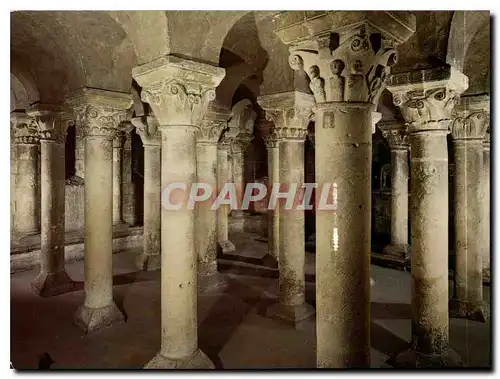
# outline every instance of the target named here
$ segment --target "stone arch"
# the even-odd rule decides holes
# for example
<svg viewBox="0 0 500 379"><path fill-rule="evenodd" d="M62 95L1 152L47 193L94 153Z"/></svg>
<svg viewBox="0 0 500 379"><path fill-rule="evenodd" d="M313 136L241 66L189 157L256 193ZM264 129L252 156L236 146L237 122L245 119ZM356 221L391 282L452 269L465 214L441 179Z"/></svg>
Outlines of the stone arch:
<svg viewBox="0 0 500 379"><path fill-rule="evenodd" d="M14 70L14 72L11 71L10 77L11 99L10 110L25 110L32 104L39 101L39 94L35 84L31 76L18 70Z"/></svg>
<svg viewBox="0 0 500 379"><path fill-rule="evenodd" d="M488 28L489 30L490 16L489 11L456 11L453 15L449 35L446 62L461 71L463 71L467 52L476 34L488 24Z"/></svg>

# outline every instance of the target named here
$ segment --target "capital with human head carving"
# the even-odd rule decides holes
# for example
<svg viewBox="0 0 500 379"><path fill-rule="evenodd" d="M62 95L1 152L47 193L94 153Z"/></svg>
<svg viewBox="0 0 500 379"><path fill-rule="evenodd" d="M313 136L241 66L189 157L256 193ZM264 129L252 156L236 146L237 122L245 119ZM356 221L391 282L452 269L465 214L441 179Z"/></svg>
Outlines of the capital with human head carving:
<svg viewBox="0 0 500 379"><path fill-rule="evenodd" d="M393 95L393 103L399 107L404 118L408 124L410 133L421 131L440 129L448 131L454 118L452 114L454 107L459 103L460 95L468 88L468 78L457 70L451 67L420 70L395 74L390 76L387 88Z"/></svg>
<svg viewBox="0 0 500 379"><path fill-rule="evenodd" d="M81 127L83 136L103 136L107 138L114 139L117 133L121 131L124 121L126 121L127 111L132 105L132 95L127 93L117 92L92 88L84 87L71 95L67 100L67 104L72 107L75 115L77 125Z"/></svg>
<svg viewBox="0 0 500 379"><path fill-rule="evenodd" d="M304 13L301 22L294 21L293 25L287 25L289 17L283 12L276 16L278 28L274 31L290 49L289 65L295 70L294 90L306 93L312 91L317 104L328 102L369 102L376 105L392 67L397 61L396 46L409 38L415 32L415 16L408 13L380 12L349 12L345 11L335 12L326 11L321 15L316 15L312 18L305 12L293 12Z"/></svg>
<svg viewBox="0 0 500 379"><path fill-rule="evenodd" d="M307 128L313 116L313 108L315 104L313 95L297 91L259 96L257 101L261 107L265 110L266 118L274 124L274 132L278 140L295 140L304 141L307 135Z"/></svg>
<svg viewBox="0 0 500 379"><path fill-rule="evenodd" d="M215 89L221 82L225 74L225 69L183 58L172 55L166 55L153 61L137 67L132 70L132 76L142 88L141 99L150 105L161 127L189 126L199 128L210 102L215 99Z"/></svg>

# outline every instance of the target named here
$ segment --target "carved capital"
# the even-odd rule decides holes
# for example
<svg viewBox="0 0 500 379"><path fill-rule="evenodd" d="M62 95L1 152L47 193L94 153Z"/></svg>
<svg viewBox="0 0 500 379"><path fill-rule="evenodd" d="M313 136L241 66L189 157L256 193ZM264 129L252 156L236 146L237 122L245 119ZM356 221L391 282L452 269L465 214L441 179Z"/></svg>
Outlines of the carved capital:
<svg viewBox="0 0 500 379"><path fill-rule="evenodd" d="M454 114L455 118L451 127L452 135L454 141L469 140L476 140L480 141L484 139L489 129L490 121L490 99L488 95L461 96L460 103L454 108Z"/></svg>
<svg viewBox="0 0 500 379"><path fill-rule="evenodd" d="M135 126L136 130L140 137L144 146L161 146L161 134L158 121L155 116L142 116L138 117L132 118L131 123Z"/></svg>
<svg viewBox="0 0 500 379"><path fill-rule="evenodd" d="M226 74L224 69L170 55L166 55L146 64L133 68L132 73L135 80L142 86L141 99L145 102L149 103L161 126L194 126L199 127L210 102L215 99L215 89Z"/></svg>
<svg viewBox="0 0 500 379"><path fill-rule="evenodd" d="M126 121L127 111L132 105L132 96L129 94L104 90L89 88L84 87L72 95L66 102L73 107L77 125L79 125L83 136L103 136L111 139L115 137L116 131L120 129L120 123Z"/></svg>
<svg viewBox="0 0 500 379"><path fill-rule="evenodd" d="M315 103L313 96L296 91L277 94L260 96L257 100L259 104L265 111L267 120L271 121L274 125L273 131L279 140L304 140L307 134L307 127L313 116L313 108Z"/></svg>
<svg viewBox="0 0 500 379"><path fill-rule="evenodd" d="M408 150L410 142L407 125L401 120L392 120L388 121L380 122L377 124L383 135L387 140L389 144L391 150Z"/></svg>
<svg viewBox="0 0 500 379"><path fill-rule="evenodd" d="M389 79L388 89L393 95L394 104L400 108L402 114L409 126L410 133L431 130L448 130L452 120L452 114L454 107L459 103L459 95L468 88L468 78L453 68L445 69L439 69L423 70L392 75Z"/></svg>
<svg viewBox="0 0 500 379"><path fill-rule="evenodd" d="M228 120L231 115L231 110L218 106L215 102L211 102L199 129L197 133L197 143L217 144L219 140L224 129L228 128Z"/></svg>
<svg viewBox="0 0 500 379"><path fill-rule="evenodd" d="M50 141L61 144L65 143L65 139L67 128L69 124L65 121L70 110L69 108L57 105L53 105L36 103L29 108L26 113L35 120L38 127L39 135L40 140Z"/></svg>
<svg viewBox="0 0 500 379"><path fill-rule="evenodd" d="M19 144L36 144L39 142L38 127L36 121L32 118L28 116L25 112L19 111L12 111L10 117L11 137L14 143Z"/></svg>

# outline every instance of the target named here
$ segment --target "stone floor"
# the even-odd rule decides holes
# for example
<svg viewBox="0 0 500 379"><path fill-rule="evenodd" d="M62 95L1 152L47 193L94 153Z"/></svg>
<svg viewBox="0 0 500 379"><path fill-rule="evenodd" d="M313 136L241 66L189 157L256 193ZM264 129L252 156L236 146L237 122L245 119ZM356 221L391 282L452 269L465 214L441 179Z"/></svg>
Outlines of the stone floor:
<svg viewBox="0 0 500 379"><path fill-rule="evenodd" d="M79 290L51 298L40 298L30 291L30 281L37 275L35 270L11 274L11 361L15 368L37 368L40 354L48 352L55 362L51 368L140 368L158 352L160 344L160 289L159 272L135 272L134 257L137 252L128 251L113 255L114 271L114 295L116 303L126 314L127 322L86 336L71 323L73 313L83 301L83 260L67 263L68 274L79 283ZM219 260L220 271L227 278L228 287L221 293L200 293L198 303L199 345L214 362L217 368L314 368L316 364L315 343L315 320L311 318L295 329L264 317L264 311L276 298L278 273L274 269L258 264L257 260L265 255L267 245L256 240L258 236L247 233L231 236L242 256L255 258L249 261L226 258ZM372 277L375 281L371 294L371 322L372 367L388 367L385 363L388 357L404 349L410 338L410 273L372 265ZM467 367L490 367L490 323L482 324L466 320L450 319L450 344L461 355ZM307 299L314 305L314 254L306 253ZM485 287L485 300L490 298L489 288Z"/></svg>

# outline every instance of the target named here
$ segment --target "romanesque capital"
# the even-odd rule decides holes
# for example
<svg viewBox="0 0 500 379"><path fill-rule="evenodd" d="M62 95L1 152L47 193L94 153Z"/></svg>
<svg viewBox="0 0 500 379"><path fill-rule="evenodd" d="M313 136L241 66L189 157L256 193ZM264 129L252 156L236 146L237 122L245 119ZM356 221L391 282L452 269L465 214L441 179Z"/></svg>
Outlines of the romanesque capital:
<svg viewBox="0 0 500 379"><path fill-rule="evenodd" d="M140 137L144 146L161 146L161 135L158 121L155 116L152 115L148 116L144 116L132 118L131 122L135 126L137 133Z"/></svg>
<svg viewBox="0 0 500 379"><path fill-rule="evenodd" d="M166 55L153 61L137 67L132 70L132 76L142 88L141 99L145 102L149 103L161 126L192 126L199 127L208 107L209 103L215 99L215 89L222 80L225 74L225 69L171 55Z"/></svg>
<svg viewBox="0 0 500 379"><path fill-rule="evenodd" d="M377 125L382 132L383 137L387 139L391 150L408 150L410 141L407 127L404 120L390 120L380 122L379 121Z"/></svg>
<svg viewBox="0 0 500 379"><path fill-rule="evenodd" d="M294 91L290 92L259 96L257 100L259 104L265 111L267 120L273 122L274 126L274 132L279 140L304 140L307 134L307 128L313 116L313 108L315 104L313 96L304 92Z"/></svg>
<svg viewBox="0 0 500 379"><path fill-rule="evenodd" d="M273 148L277 148L279 145L279 139L274 126L273 122L266 119L262 119L258 121L258 128L261 134L267 149Z"/></svg>
<svg viewBox="0 0 500 379"><path fill-rule="evenodd" d="M117 130L120 128L120 123L126 120L127 109L131 107L133 102L131 94L84 87L71 95L67 100L67 104L73 108L75 115L77 125L80 125L83 136L104 136L108 138L114 138Z"/></svg>
<svg viewBox="0 0 500 379"><path fill-rule="evenodd" d="M372 133L373 135L376 131L376 127L377 123L381 120L382 116L382 113L374 111L372 113Z"/></svg>
<svg viewBox="0 0 500 379"><path fill-rule="evenodd" d="M231 117L228 123L229 135L235 135L231 142L232 149L234 153L245 153L254 137L254 127L257 114L254 109L252 102L248 99L244 99L233 106L231 113Z"/></svg>
<svg viewBox="0 0 500 379"><path fill-rule="evenodd" d="M213 100L209 105L201 124L197 132L197 143L217 144L224 129L228 128L228 121L231 116L231 112L229 109L219 106Z"/></svg>
<svg viewBox="0 0 500 379"><path fill-rule="evenodd" d="M455 118L452 123L451 132L454 141L471 140L483 141L490 124L490 99L488 95L461 96L460 103L455 107L454 114Z"/></svg>
<svg viewBox="0 0 500 379"><path fill-rule="evenodd" d="M39 133L39 139L42 140L52 141L61 144L65 143L66 134L69 123L65 122L67 115L71 112L70 108L58 105L54 105L37 103L29 107L29 109L25 112L34 119L37 125Z"/></svg>
<svg viewBox="0 0 500 379"><path fill-rule="evenodd" d="M11 136L14 143L21 144L36 144L39 142L38 127L36 121L32 118L27 115L24 111L13 111L10 116Z"/></svg>
<svg viewBox="0 0 500 379"><path fill-rule="evenodd" d="M393 103L399 107L404 118L409 125L409 133L433 130L449 130L453 118L452 113L454 108L459 102L459 95L468 88L468 77L451 67L430 69L407 72L390 75L387 88L393 95Z"/></svg>
<svg viewBox="0 0 500 379"><path fill-rule="evenodd" d="M289 46L290 53L289 64L295 71L295 90L305 93L313 92L316 103L335 102L370 102L376 105L383 89L391 67L397 62L397 53L395 47L409 38L415 32L415 16L407 12L380 12L376 11L358 12L341 11L313 12L300 12L283 12L275 16L276 25L275 32L285 44Z"/></svg>

